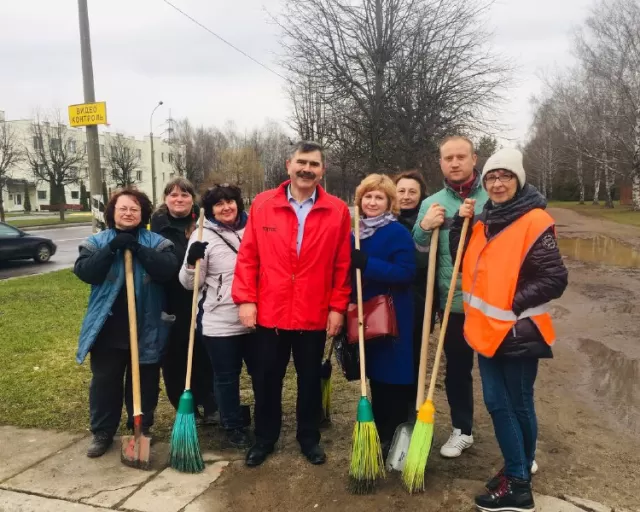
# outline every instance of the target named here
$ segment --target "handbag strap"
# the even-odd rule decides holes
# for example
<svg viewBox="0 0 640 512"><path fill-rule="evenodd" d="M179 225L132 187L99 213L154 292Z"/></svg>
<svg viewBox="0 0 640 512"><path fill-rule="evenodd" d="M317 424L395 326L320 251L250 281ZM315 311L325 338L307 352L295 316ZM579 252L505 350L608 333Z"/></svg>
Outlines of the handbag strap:
<svg viewBox="0 0 640 512"><path fill-rule="evenodd" d="M236 254L238 254L238 249L237 249L224 237L221 234L214 230L212 230L216 235L220 237L227 246ZM241 242L241 239L236 233L236 235Z"/></svg>

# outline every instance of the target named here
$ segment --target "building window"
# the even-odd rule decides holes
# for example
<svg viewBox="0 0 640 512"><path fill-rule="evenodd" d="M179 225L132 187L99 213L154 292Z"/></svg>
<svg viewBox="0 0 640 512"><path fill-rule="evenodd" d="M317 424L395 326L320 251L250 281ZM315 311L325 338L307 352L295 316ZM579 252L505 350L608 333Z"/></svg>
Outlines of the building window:
<svg viewBox="0 0 640 512"><path fill-rule="evenodd" d="M76 153L77 146L75 140L69 140L68 143L68 151L71 153Z"/></svg>
<svg viewBox="0 0 640 512"><path fill-rule="evenodd" d="M35 150L39 150L43 149L42 137L34 136L33 139L33 146Z"/></svg>
<svg viewBox="0 0 640 512"><path fill-rule="evenodd" d="M161 161L164 162L165 162L165 155L163 151L161 154Z"/></svg>
<svg viewBox="0 0 640 512"><path fill-rule="evenodd" d="M74 199L79 199L79 191L71 191L71 198Z"/></svg>
<svg viewBox="0 0 640 512"><path fill-rule="evenodd" d="M142 171L136 171L136 180L140 182L141 180L142 182Z"/></svg>
<svg viewBox="0 0 640 512"><path fill-rule="evenodd" d="M169 174L169 178L172 179L174 178L175 174L176 173L172 172Z"/></svg>
<svg viewBox="0 0 640 512"><path fill-rule="evenodd" d="M46 190L38 190L37 192L37 196L38 200L46 200L47 196L47 194Z"/></svg>
<svg viewBox="0 0 640 512"><path fill-rule="evenodd" d="M163 173L162 176L162 181L165 182L165 173Z"/></svg>
<svg viewBox="0 0 640 512"><path fill-rule="evenodd" d="M100 156L103 157L105 156L105 147L102 143L100 146Z"/></svg>
<svg viewBox="0 0 640 512"><path fill-rule="evenodd" d="M22 195L20 194L15 194L14 204L17 206L23 205L22 204Z"/></svg>
<svg viewBox="0 0 640 512"><path fill-rule="evenodd" d="M50 141L50 146L52 150L56 151L60 151L61 149L61 140L58 138L51 138Z"/></svg>
<svg viewBox="0 0 640 512"><path fill-rule="evenodd" d="M142 157L142 150L140 149L136 149L136 154L138 159L141 159Z"/></svg>
<svg viewBox="0 0 640 512"><path fill-rule="evenodd" d="M174 155L171 153L169 153L168 157L169 163L173 163L174 159Z"/></svg>

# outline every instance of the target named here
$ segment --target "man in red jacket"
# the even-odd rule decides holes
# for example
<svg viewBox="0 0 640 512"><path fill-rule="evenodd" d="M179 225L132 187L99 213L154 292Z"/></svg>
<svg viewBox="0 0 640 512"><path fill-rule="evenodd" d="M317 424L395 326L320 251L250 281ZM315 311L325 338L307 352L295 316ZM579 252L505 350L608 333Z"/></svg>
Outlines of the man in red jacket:
<svg viewBox="0 0 640 512"><path fill-rule="evenodd" d="M239 316L245 326L256 329L255 339L249 345L250 368L255 399L255 428L256 442L246 455L247 466L259 466L273 450L280 434L282 418L282 385L292 351L297 375L297 438L302 452L312 464L323 464L326 458L320 442L321 401L320 368L327 336L335 336L342 326L350 295L350 212L342 200L327 193L319 184L325 172L323 148L314 142L298 142L286 164L290 180L276 188L259 194L252 204L247 225L238 255L231 295L235 303L240 305Z"/></svg>

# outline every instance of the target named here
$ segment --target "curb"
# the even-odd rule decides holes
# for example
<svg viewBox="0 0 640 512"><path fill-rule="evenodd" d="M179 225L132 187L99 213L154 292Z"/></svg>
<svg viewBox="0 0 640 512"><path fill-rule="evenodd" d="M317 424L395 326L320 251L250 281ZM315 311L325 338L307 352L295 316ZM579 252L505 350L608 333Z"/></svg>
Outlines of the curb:
<svg viewBox="0 0 640 512"><path fill-rule="evenodd" d="M66 222L62 224L54 224L44 225L30 226L22 228L18 227L18 228L25 232L52 229L61 229L73 227L84 226L91 226L93 222L89 221L80 221L78 222Z"/></svg>

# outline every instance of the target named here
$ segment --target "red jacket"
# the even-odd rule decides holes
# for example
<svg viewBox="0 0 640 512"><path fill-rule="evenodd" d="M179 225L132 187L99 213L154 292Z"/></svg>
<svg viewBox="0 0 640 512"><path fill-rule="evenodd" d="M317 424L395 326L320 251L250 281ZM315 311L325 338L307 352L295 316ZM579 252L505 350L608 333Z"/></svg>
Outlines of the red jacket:
<svg viewBox="0 0 640 512"><path fill-rule="evenodd" d="M342 200L326 192L318 185L316 200L306 219L300 256L297 255L297 216L287 199L288 180L277 188L263 192L256 197L252 205L237 260L232 288L232 298L236 304L257 303L257 322L260 326L288 330L325 330L329 310L345 313L350 298L350 238L351 220L348 208Z"/></svg>

